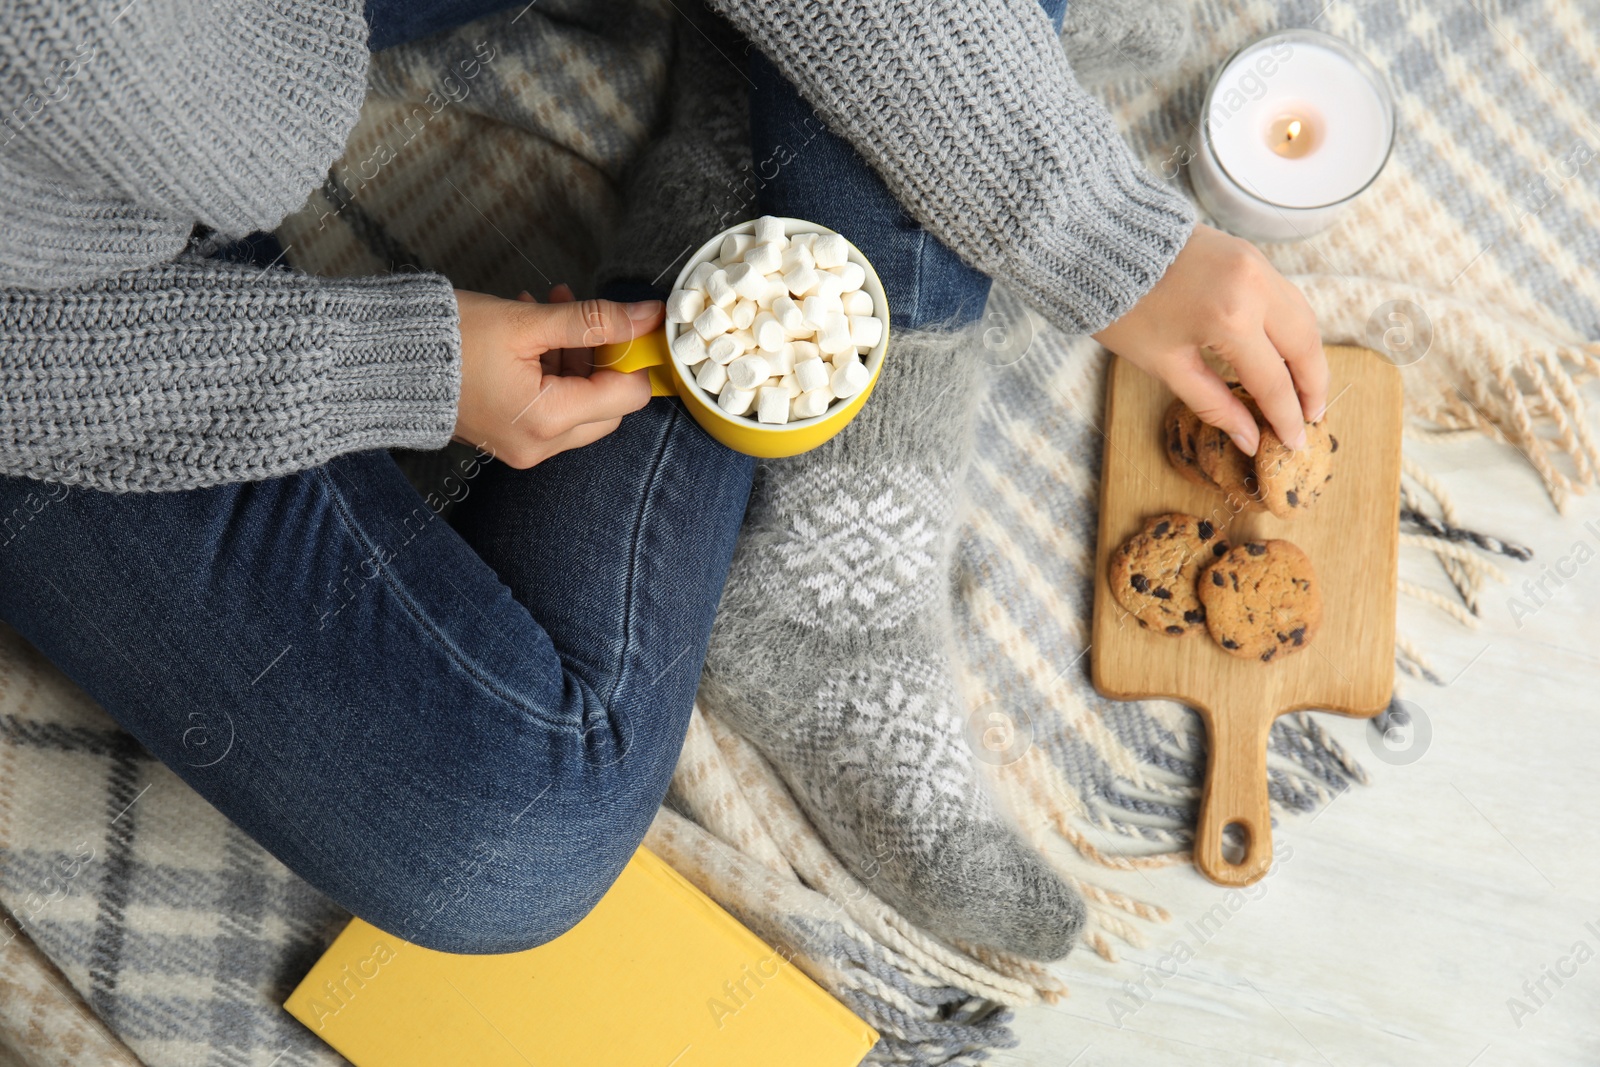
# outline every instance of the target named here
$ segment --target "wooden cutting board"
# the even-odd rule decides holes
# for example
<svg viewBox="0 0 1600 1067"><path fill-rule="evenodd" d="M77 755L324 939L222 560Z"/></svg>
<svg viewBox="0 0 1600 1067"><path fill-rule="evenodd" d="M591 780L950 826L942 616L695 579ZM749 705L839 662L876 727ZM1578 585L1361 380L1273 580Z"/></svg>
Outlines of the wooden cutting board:
<svg viewBox="0 0 1600 1067"><path fill-rule="evenodd" d="M1340 446L1334 457L1333 479L1313 508L1287 522L1264 512L1234 512L1220 492L1188 483L1170 466L1165 454L1161 418L1173 397L1163 384L1119 358L1109 372L1092 641L1092 671L1097 690L1114 699L1169 697L1195 707L1207 729L1209 756L1194 849L1195 863L1210 880L1227 885L1252 884L1266 873L1273 857L1265 759L1268 732L1276 716L1305 708L1369 718L1388 706L1393 686L1402 413L1401 374L1388 360L1363 348L1328 347L1331 381L1328 423ZM1230 542L1276 538L1289 539L1309 555L1321 583L1325 609L1321 631L1307 650L1266 663L1229 656L1203 632L1174 637L1143 628L1109 595L1108 557L1153 514L1177 510L1210 519ZM1243 855L1224 856L1224 827L1237 823L1245 841Z"/></svg>

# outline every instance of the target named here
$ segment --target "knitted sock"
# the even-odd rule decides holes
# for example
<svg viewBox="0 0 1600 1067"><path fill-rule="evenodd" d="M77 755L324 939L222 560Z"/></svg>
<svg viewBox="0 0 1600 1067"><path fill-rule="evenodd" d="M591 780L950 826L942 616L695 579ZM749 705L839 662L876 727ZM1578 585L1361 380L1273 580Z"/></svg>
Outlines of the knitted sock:
<svg viewBox="0 0 1600 1067"><path fill-rule="evenodd" d="M1111 76L1138 73L1151 77L1167 71L1181 60L1189 45L1191 18L1184 5L1173 0L1069 0L1060 38L1079 82L1094 82Z"/></svg>
<svg viewBox="0 0 1600 1067"><path fill-rule="evenodd" d="M904 915L931 932L1046 960L1067 954L1084 919L1082 900L1002 823L975 776L952 677L951 566L958 492L970 450L980 364L968 348L971 335L895 330L877 389L852 424L830 442L803 455L761 465L712 635L701 690L702 705L750 739L777 768L823 838L856 876Z"/></svg>

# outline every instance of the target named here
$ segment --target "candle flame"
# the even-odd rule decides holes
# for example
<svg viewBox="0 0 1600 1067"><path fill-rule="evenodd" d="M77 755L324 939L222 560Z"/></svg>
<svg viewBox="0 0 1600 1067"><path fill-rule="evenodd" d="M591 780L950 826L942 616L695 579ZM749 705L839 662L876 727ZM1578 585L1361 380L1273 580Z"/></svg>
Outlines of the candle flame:
<svg viewBox="0 0 1600 1067"><path fill-rule="evenodd" d="M1291 141L1298 137L1301 131L1302 127L1301 121L1297 119L1290 122L1286 130L1285 139Z"/></svg>

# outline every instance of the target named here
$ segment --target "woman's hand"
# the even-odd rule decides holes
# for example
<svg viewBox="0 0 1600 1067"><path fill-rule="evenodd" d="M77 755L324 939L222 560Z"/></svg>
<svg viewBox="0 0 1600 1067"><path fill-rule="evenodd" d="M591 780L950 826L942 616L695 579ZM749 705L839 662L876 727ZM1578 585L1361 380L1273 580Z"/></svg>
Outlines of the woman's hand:
<svg viewBox="0 0 1600 1067"><path fill-rule="evenodd" d="M1158 283L1126 315L1094 335L1105 347L1165 382L1203 421L1226 431L1243 452L1253 455L1260 439L1256 424L1248 410L1201 358L1201 348L1209 348L1229 364L1284 443L1295 450L1305 445L1304 421L1319 420L1327 402L1329 372L1315 316L1304 296L1249 243L1200 224Z"/></svg>
<svg viewBox="0 0 1600 1067"><path fill-rule="evenodd" d="M461 390L454 439L487 451L514 468L528 468L558 453L590 443L615 429L623 416L644 406L652 396L647 372L622 373L593 367L593 348L601 344L626 341L654 330L663 321L664 309L660 300L628 304L599 300L576 301L565 284L552 289L550 304L538 304L526 292L516 301L456 289L462 342Z"/></svg>

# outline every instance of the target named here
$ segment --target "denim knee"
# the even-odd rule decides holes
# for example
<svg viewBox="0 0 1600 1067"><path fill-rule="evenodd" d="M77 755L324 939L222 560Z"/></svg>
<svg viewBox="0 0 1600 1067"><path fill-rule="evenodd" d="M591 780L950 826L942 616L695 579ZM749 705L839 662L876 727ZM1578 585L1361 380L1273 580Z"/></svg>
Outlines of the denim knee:
<svg viewBox="0 0 1600 1067"><path fill-rule="evenodd" d="M560 936L586 917L614 882L639 843L630 836L591 841L593 848L562 848L566 834L543 833L509 841L487 820L476 837L459 839L429 864L402 864L383 874L373 899L352 909L358 916L398 938L429 949L456 954L496 954L516 952L542 945Z"/></svg>
<svg viewBox="0 0 1600 1067"><path fill-rule="evenodd" d="M640 845L661 803L675 760L626 745L615 747L608 726L597 725L555 746L542 726L525 734L526 745L502 738L475 755L451 754L451 769L415 786L438 797L424 817L379 829L399 835L393 846L376 850L380 867L350 879L363 899L346 904L360 917L407 942L457 955L519 952L552 941L581 921L607 892Z"/></svg>

